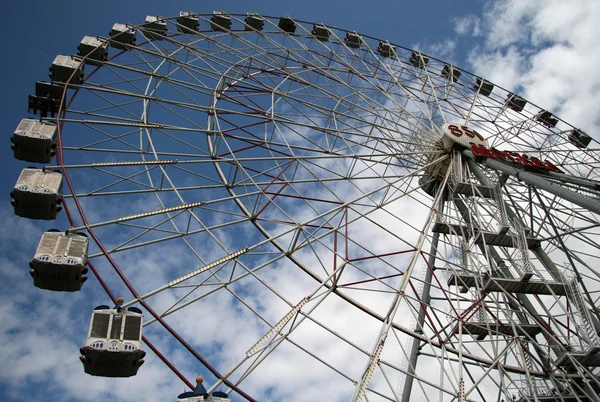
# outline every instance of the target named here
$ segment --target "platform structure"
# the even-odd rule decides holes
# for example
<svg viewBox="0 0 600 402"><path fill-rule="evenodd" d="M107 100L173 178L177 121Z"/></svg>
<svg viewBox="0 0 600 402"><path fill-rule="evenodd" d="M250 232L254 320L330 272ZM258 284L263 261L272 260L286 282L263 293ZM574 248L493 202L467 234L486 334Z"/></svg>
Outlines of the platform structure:
<svg viewBox="0 0 600 402"><path fill-rule="evenodd" d="M463 323L463 332L467 332L476 337L477 340L483 340L491 333L500 334L508 336L514 336L515 332L509 323L497 322L490 322L475 321ZM532 337L540 333L541 329L538 325L532 324L520 324L516 327L517 331L517 336L523 336L527 335ZM457 334L459 330L458 325L452 329L452 334Z"/></svg>
<svg viewBox="0 0 600 402"><path fill-rule="evenodd" d="M575 395L573 391L565 391L560 389L554 384L546 378L533 376L531 378L523 377L514 381L507 385L507 391L505 395L504 401L509 402L513 401L526 402L534 401L547 402L573 402L592 401L592 399L579 389ZM535 369L529 350L526 350L524 354L526 367L530 370Z"/></svg>
<svg viewBox="0 0 600 402"><path fill-rule="evenodd" d="M470 179L470 176L463 163L462 159L456 150L453 153L451 164L451 174L449 182L449 188L456 194L461 194L473 197L479 197L487 199L497 199L497 193L496 195L497 188L494 186L486 185Z"/></svg>
<svg viewBox="0 0 600 402"><path fill-rule="evenodd" d="M446 223L440 219L435 221L432 227L432 232L450 235L456 235L461 236L467 240L472 236L472 228L458 223Z"/></svg>
<svg viewBox="0 0 600 402"><path fill-rule="evenodd" d="M510 257L505 256L502 260L494 259L492 267L473 269L470 261L463 257L461 263L462 269L453 269L446 277L448 286L457 286L462 294L475 287L484 294L495 292L503 292L523 294L566 296L565 284L557 281L547 272L534 267L530 260L529 250L539 246L539 240L529 235L530 231L518 222L513 222L509 219L499 186L491 186L476 184L460 161L460 155L454 155L451 164L454 193L448 196L454 203L463 202L454 198L457 190L472 189L468 195L485 195L486 210L490 216L485 223L470 223L465 215L465 204L457 204L455 213L464 218L453 217L448 214L438 214L431 228L432 232L459 237L460 248L478 248L488 253L490 247L502 247L509 250Z"/></svg>
<svg viewBox="0 0 600 402"><path fill-rule="evenodd" d="M587 396L562 395L558 394L552 395L541 395L537 394L535 399L531 396L532 397L526 397L524 396L517 400L519 402L528 402L536 399L541 402L572 402L591 401L591 399Z"/></svg>
<svg viewBox="0 0 600 402"><path fill-rule="evenodd" d="M446 201L451 201L456 205L458 217L450 217L448 213L438 215L436 220L431 229L435 233L460 236L465 241L473 240L474 244L505 247L518 247L519 243L515 239L516 232L513 223L509 220L504 202L502 198L502 191L499 185L483 184L473 177L458 151L453 149L450 161L431 168L432 172L436 169L440 170L435 177L439 179L444 171L450 170L448 185L449 193ZM464 204L463 197L467 199L479 198L487 216L486 221L480 221L476 223L467 220L469 214L468 207ZM540 243L533 238L526 238L528 248L535 247Z"/></svg>
<svg viewBox="0 0 600 402"><path fill-rule="evenodd" d="M591 401L591 399L587 396L562 395L561 395L558 394L554 395L549 395L543 396L537 395L536 397L538 401L543 402L574 402ZM535 400L533 397L522 397L516 401L520 402L525 402Z"/></svg>
<svg viewBox="0 0 600 402"><path fill-rule="evenodd" d="M456 219L451 220L443 215L439 215L430 228L435 233L458 236L461 240L460 244L470 247L477 246L481 247L494 246L516 249L511 252L513 256L511 274L493 274L495 281L506 279L512 279L511 287L516 293L543 292L540 294L553 294L549 291L545 291L539 286L535 287L527 284L534 275L545 280L531 283L540 285L546 282L550 282L551 287L563 295L564 291L560 289L565 285L549 281L538 272L534 272L528 254L528 250L536 247L540 244L536 238L526 236L525 231L518 228L507 228L498 233L493 233L481 230L474 226L468 226ZM461 262L464 269L453 271L451 275L447 277L449 286L457 285L463 288L461 292L466 292L468 288L475 286L476 279L481 275L478 270L468 270L469 262L465 260ZM488 283L492 277L482 278L482 284L490 285L488 291L499 291L499 282ZM509 281L504 284L509 287Z"/></svg>
<svg viewBox="0 0 600 402"><path fill-rule="evenodd" d="M454 192L456 193L474 197L480 197L490 199L494 198L494 187L471 183L463 182L454 183Z"/></svg>
<svg viewBox="0 0 600 402"><path fill-rule="evenodd" d="M460 333L470 335L478 342L493 338L521 338L525 344L542 333L547 334L540 322L532 317L530 312L512 310L509 305L499 308L490 307L500 300L498 295L511 294L516 300L526 300L528 295L547 296L563 299L579 317L570 323L575 342L568 336L556 335L565 339L552 347L551 365L559 370L576 370L582 367L600 367L600 342L593 326L589 312L576 282L571 282L561 274L551 273L546 265L538 264L534 265L530 259L530 250L538 248L541 243L513 212L510 219L499 182L495 184L467 164L454 148L450 162L431 167L431 171L438 169L436 178L440 181L444 172L450 171L446 193L437 208L440 212L431 226L432 232L444 235L462 257L457 261L451 260L446 272L447 286L456 288L463 294L470 292L474 303L450 330L450 336L456 336ZM530 394L524 394L515 388L513 401L536 399L541 401L578 400L575 396L565 399L565 395L559 395L545 380L536 378L532 389L530 383L523 383L521 388L529 390ZM532 370L538 365L530 360L527 364Z"/></svg>
<svg viewBox="0 0 600 402"><path fill-rule="evenodd" d="M472 237L475 244L482 245L506 247L514 248L518 246L513 234L508 233L508 229L504 232L495 233L487 231L480 230L456 223L448 223L438 220L432 226L432 232L437 233L461 236L468 240ZM531 249L539 246L539 242L536 238L528 237L526 239L527 247Z"/></svg>
<svg viewBox="0 0 600 402"><path fill-rule="evenodd" d="M561 392L552 386L547 380L539 378L532 378L533 388L535 391L535 395L531 391L528 379L524 380L519 383L509 387L510 393L514 398L513 400L519 402L529 402L533 401L546 402L582 402L593 401L588 395L573 395L571 392L567 393ZM504 398L506 402L510 402L511 399Z"/></svg>
<svg viewBox="0 0 600 402"><path fill-rule="evenodd" d="M561 296L566 295L566 285L563 283L552 281L531 280L531 275L526 275L518 279L495 276L485 273L481 278L481 291L485 293L505 291L511 293L546 295L555 294ZM457 285L461 288L461 293L465 293L468 289L476 286L477 281L480 276L472 273L467 272L463 273L459 272L453 272L448 275L447 283L449 287Z"/></svg>
<svg viewBox="0 0 600 402"><path fill-rule="evenodd" d="M474 239L475 244L484 244L489 246L512 247L512 248L517 247L517 242L513 236L507 233L501 233L479 232ZM527 238L526 240L528 249L536 248L539 244L539 241L533 238Z"/></svg>
<svg viewBox="0 0 600 402"><path fill-rule="evenodd" d="M579 352L568 351L563 353L554 363L556 367L571 368L577 367L577 364L588 367L600 367L600 345L596 345L588 348L587 350Z"/></svg>
<svg viewBox="0 0 600 402"><path fill-rule="evenodd" d="M462 331L470 334L475 337L478 341L484 340L489 334L498 334L508 336L512 336L533 337L541 332L540 326L526 321L519 320L516 315L516 312L509 317L505 316L505 312L493 314L487 311L481 306L473 306L465 311L462 324ZM456 324L451 331L452 336L458 334L460 330L459 324Z"/></svg>

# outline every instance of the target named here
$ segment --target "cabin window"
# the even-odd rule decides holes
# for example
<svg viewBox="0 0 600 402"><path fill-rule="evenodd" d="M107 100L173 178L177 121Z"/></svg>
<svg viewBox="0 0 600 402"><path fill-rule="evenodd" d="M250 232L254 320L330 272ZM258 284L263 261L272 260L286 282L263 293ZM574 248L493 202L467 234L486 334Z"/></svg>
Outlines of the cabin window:
<svg viewBox="0 0 600 402"><path fill-rule="evenodd" d="M139 337L141 325L141 317L137 316L127 316L125 324L124 335L123 340L130 340L135 341L139 340Z"/></svg>
<svg viewBox="0 0 600 402"><path fill-rule="evenodd" d="M113 339L120 339L120 336L123 319L123 316L115 315L114 314L111 330L110 338Z"/></svg>
<svg viewBox="0 0 600 402"><path fill-rule="evenodd" d="M90 337L95 338L106 338L108 333L108 329L110 316L106 314L94 314L93 316Z"/></svg>

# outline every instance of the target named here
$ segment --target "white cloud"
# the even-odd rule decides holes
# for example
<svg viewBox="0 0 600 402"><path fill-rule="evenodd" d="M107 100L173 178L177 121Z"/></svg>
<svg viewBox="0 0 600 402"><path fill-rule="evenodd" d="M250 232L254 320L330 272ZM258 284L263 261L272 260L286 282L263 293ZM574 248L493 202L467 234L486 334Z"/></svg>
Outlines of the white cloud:
<svg viewBox="0 0 600 402"><path fill-rule="evenodd" d="M505 2L501 1L490 1L486 3L482 24L482 33L486 37L488 45L493 48L509 46L514 43L525 41L529 38L530 32L527 28L532 16L542 7L544 2L539 0L520 1L510 0Z"/></svg>
<svg viewBox="0 0 600 402"><path fill-rule="evenodd" d="M468 61L476 74L481 75L493 82L510 90L518 89L525 98L543 108L550 110L559 117L593 135L600 124L600 112L596 106L599 100L600 74L596 66L600 64L600 58L596 38L600 36L600 26L597 22L600 15L600 3L593 0L564 1L560 0L544 1L538 0L512 1L487 1L481 24L482 34L485 39L485 45L476 47L469 52ZM459 33L466 32L471 15L457 20L456 26Z"/></svg>
<svg viewBox="0 0 600 402"><path fill-rule="evenodd" d="M425 54L430 55L434 57L448 61L453 61L455 52L457 45L457 41L449 38L442 41L432 43L424 42L411 46L416 50L422 51Z"/></svg>
<svg viewBox="0 0 600 402"><path fill-rule="evenodd" d="M481 35L481 18L475 15L471 14L466 16L453 19L454 27L455 32L460 35L470 35L477 36Z"/></svg>
<svg viewBox="0 0 600 402"><path fill-rule="evenodd" d="M484 77L493 83L498 83L510 90L514 90L517 86L521 84L523 71L525 67L525 59L518 49L514 46L510 46L506 49L485 51L478 47L469 52L467 59L470 64L476 66L476 73Z"/></svg>

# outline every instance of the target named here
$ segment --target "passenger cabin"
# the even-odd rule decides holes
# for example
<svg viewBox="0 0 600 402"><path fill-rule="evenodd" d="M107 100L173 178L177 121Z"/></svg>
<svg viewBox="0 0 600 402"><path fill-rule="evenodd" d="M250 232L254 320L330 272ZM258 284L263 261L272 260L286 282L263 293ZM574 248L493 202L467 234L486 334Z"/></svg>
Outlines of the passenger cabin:
<svg viewBox="0 0 600 402"><path fill-rule="evenodd" d="M260 15L256 13L247 13L245 20L246 25L245 30L248 31L254 30L257 31L262 31L264 26L264 20L261 15Z"/></svg>
<svg viewBox="0 0 600 402"><path fill-rule="evenodd" d="M381 56L386 58L395 56L396 54L396 48L393 46L387 41L380 41L377 48L377 51Z"/></svg>
<svg viewBox="0 0 600 402"><path fill-rule="evenodd" d="M457 82L461 74L461 71L455 67L449 64L445 64L443 68L441 73L443 77L449 80L451 79L453 82Z"/></svg>
<svg viewBox="0 0 600 402"><path fill-rule="evenodd" d="M113 26L109 34L110 38L109 42L111 47L122 50L128 50L130 47L135 46L136 38L135 33L135 29L132 25L117 23L113 25Z"/></svg>
<svg viewBox="0 0 600 402"><path fill-rule="evenodd" d="M58 213L62 209L59 205L62 201L62 174L58 172L34 168L23 169L11 194L11 203L17 216L35 219L50 220L55 219Z"/></svg>
<svg viewBox="0 0 600 402"><path fill-rule="evenodd" d="M49 69L50 71L50 77L52 82L64 82L78 85L82 83L84 76L84 65L82 61L79 57L62 55L57 55Z"/></svg>
<svg viewBox="0 0 600 402"><path fill-rule="evenodd" d="M225 32L231 29L232 22L231 17L228 13L220 11L214 11L211 20L210 24L213 31L223 31Z"/></svg>
<svg viewBox="0 0 600 402"><path fill-rule="evenodd" d="M314 24L311 33L315 38L319 40L324 42L328 41L330 36L330 32L328 28L325 25L321 24Z"/></svg>
<svg viewBox="0 0 600 402"><path fill-rule="evenodd" d="M423 55L419 52L417 52L413 51L411 55L410 60L411 65L412 65L417 68L423 68L427 66L429 59L429 58Z"/></svg>
<svg viewBox="0 0 600 402"><path fill-rule="evenodd" d="M508 94L506 104L507 107L517 112L521 112L524 108L527 102L521 97L515 94Z"/></svg>
<svg viewBox="0 0 600 402"><path fill-rule="evenodd" d="M90 375L106 377L129 377L135 375L144 361L145 352L141 350L142 329L143 317L141 310L135 307L122 308L123 298L118 298L116 306L112 309L105 305L97 306L92 314L86 345L80 349L80 359L84 366L84 371Z"/></svg>
<svg viewBox="0 0 600 402"><path fill-rule="evenodd" d="M296 29L296 25L294 21L291 18L287 17L281 17L278 23L278 27L283 31L289 33L295 33Z"/></svg>
<svg viewBox="0 0 600 402"><path fill-rule="evenodd" d="M97 65L107 60L108 56L108 42L104 39L99 37L85 36L84 37L77 48L79 56L83 58L84 63L88 64Z"/></svg>
<svg viewBox="0 0 600 402"><path fill-rule="evenodd" d="M43 234L36 251L33 259L30 263L30 272L35 286L42 289L71 292L80 290L83 284L88 278L84 275L88 272L85 266L87 262L89 241L86 235L82 233L63 233L57 230L51 230Z"/></svg>
<svg viewBox="0 0 600 402"><path fill-rule="evenodd" d="M489 96L492 93L494 86L493 84L486 80L478 77L475 82L473 88L479 92L481 94L485 96Z"/></svg>
<svg viewBox="0 0 600 402"><path fill-rule="evenodd" d="M40 117L46 117L50 113L52 117L58 112L64 93L64 85L53 84L48 82L38 81L35 85L35 95L29 95L28 100L28 111L34 114L40 113Z"/></svg>
<svg viewBox="0 0 600 402"><path fill-rule="evenodd" d="M578 129L575 129L570 133L569 138L569 142L579 148L587 148L590 143L592 139L592 138L582 131Z"/></svg>
<svg viewBox="0 0 600 402"><path fill-rule="evenodd" d="M184 33L193 33L198 31L199 27L199 20L197 15L191 12L182 11L177 19L177 31Z"/></svg>
<svg viewBox="0 0 600 402"><path fill-rule="evenodd" d="M55 145L57 134L56 125L52 123L24 118L18 125L11 138L11 148L16 159L30 162L41 163L49 163L55 154Z"/></svg>
<svg viewBox="0 0 600 402"><path fill-rule="evenodd" d="M344 41L347 47L358 49L359 48L360 48L362 41L362 37L358 34L355 32L347 32Z"/></svg>
<svg viewBox="0 0 600 402"><path fill-rule="evenodd" d="M152 39L157 40L161 40L165 38L167 33L167 27L166 20L158 16L147 16L145 20L145 24L143 26L146 36Z"/></svg>
<svg viewBox="0 0 600 402"><path fill-rule="evenodd" d="M203 385L203 377L199 376L195 379L197 384L193 391L185 392L177 396L177 402L231 402L231 399L228 399L228 395L224 392L220 391L214 391L210 396L206 389Z"/></svg>
<svg viewBox="0 0 600 402"><path fill-rule="evenodd" d="M549 128L555 127L558 122L558 119L552 116L554 115L548 111L542 111L536 115L536 120L545 126Z"/></svg>

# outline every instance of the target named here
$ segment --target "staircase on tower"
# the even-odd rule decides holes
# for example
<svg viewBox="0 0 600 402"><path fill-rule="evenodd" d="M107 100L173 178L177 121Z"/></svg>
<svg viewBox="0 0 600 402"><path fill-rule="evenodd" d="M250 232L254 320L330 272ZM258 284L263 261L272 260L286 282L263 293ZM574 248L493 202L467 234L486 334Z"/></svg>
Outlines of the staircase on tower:
<svg viewBox="0 0 600 402"><path fill-rule="evenodd" d="M477 224L466 222L458 211L453 217L451 213L438 214L432 228L433 232L456 236L461 239L461 248L496 246L514 249L512 260L484 272L466 269L468 262L464 262L461 269L453 269L446 282L450 286L458 286L461 293L465 293L478 284L483 293L500 292L546 295L566 295L565 283L556 281L549 273L535 269L529 258L529 250L539 246L539 242L536 238L529 236L530 231L518 222L513 222L509 219L502 196L502 190L498 184L494 186L481 185L469 171L458 151L454 151L450 162L451 174L449 182L449 198L462 197L458 194L479 198L478 203L484 206L488 214L487 221L479 220ZM446 206L445 211L449 210L451 206Z"/></svg>
<svg viewBox="0 0 600 402"><path fill-rule="evenodd" d="M556 367L574 367L578 364L589 367L600 367L600 339L592 323L590 312L580 290L576 279L572 279L568 284L567 289L567 296L571 304L571 315L573 318L576 334L573 336L568 337L568 345L563 352L557 351L558 358L555 362Z"/></svg>

